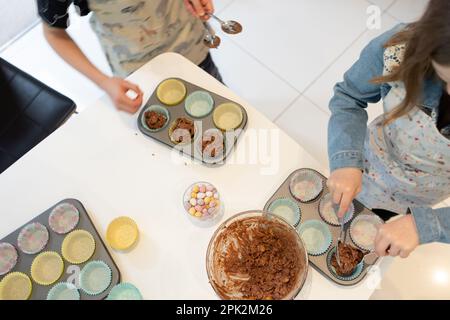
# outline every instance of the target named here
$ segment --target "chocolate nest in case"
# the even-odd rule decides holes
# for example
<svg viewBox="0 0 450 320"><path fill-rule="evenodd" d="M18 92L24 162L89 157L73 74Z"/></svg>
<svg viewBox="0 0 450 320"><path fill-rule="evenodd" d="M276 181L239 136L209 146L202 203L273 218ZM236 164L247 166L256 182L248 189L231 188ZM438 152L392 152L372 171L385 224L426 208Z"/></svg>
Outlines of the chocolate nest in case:
<svg viewBox="0 0 450 320"><path fill-rule="evenodd" d="M247 218L233 222L220 233L215 242L213 257L211 262L212 266L212 281L217 293L224 299L292 299L303 283L307 265L304 249L298 244L299 239L296 233L291 231L285 223L281 223L277 218L271 219L261 216Z"/></svg>
<svg viewBox="0 0 450 320"><path fill-rule="evenodd" d="M179 118L175 120L175 121L172 125L169 132L170 138L174 143L187 143L191 142L195 134L195 125L193 121L189 119L185 118ZM190 140L186 139L187 137L188 139L190 135Z"/></svg>
<svg viewBox="0 0 450 320"><path fill-rule="evenodd" d="M161 129L165 125L167 121L167 117L163 114L159 112L155 111L148 111L144 113L145 121L145 122L150 129L154 130Z"/></svg>
<svg viewBox="0 0 450 320"><path fill-rule="evenodd" d="M204 132L202 138L199 143L201 150L202 157L208 159L215 159L222 158L224 155L225 145L224 136L220 130L216 129L209 129Z"/></svg>
<svg viewBox="0 0 450 320"><path fill-rule="evenodd" d="M350 245L349 244L339 243L336 250L339 250L339 253L341 265L338 264L337 259L335 253L331 258L331 264L335 271L337 275L345 277L351 275L354 271L360 262L363 260L364 254L361 250Z"/></svg>

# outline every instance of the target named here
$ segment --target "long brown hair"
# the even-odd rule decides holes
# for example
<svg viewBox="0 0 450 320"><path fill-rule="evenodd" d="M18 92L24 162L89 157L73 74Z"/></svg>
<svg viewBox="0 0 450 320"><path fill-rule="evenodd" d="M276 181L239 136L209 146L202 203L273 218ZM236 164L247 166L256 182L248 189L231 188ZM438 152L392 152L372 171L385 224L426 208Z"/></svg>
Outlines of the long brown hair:
<svg viewBox="0 0 450 320"><path fill-rule="evenodd" d="M450 0L430 0L426 10L422 17L416 22L410 24L403 30L393 36L385 45L386 48L394 45L405 44L406 48L402 63L390 74L375 78L371 81L378 84L395 81L401 81L405 84L406 94L405 99L395 108L386 115L385 124L389 123L409 113L420 101L423 89L424 81L427 77L436 76L432 64L432 60L441 65L450 66Z"/></svg>

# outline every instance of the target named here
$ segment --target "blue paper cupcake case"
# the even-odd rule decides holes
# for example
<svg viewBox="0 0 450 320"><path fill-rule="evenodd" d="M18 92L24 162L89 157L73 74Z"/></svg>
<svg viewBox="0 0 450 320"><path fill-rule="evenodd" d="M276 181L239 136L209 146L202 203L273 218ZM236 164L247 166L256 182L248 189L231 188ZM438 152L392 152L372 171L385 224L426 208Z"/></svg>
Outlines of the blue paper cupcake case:
<svg viewBox="0 0 450 320"><path fill-rule="evenodd" d="M302 237L302 239L304 244L309 255L314 256L319 256L325 254L330 248L332 244L332 236L327 224L321 221L317 220L309 220L297 226L297 231L299 234L301 238L302 236L302 230L315 227L315 228L320 230L324 236L325 240L322 246L323 247L318 248L314 251L311 251L307 246L305 242Z"/></svg>
<svg viewBox="0 0 450 320"><path fill-rule="evenodd" d="M161 131L166 128L170 121L171 120L170 113L165 107L158 105L151 105L145 107L145 110L141 119L141 123L144 128L149 131L153 133L155 133ZM163 127L162 127L158 129L150 129L147 125L147 124L145 120L145 113L149 111L154 111L162 114L166 116L166 121Z"/></svg>
<svg viewBox="0 0 450 320"><path fill-rule="evenodd" d="M192 117L198 119L204 118L211 114L213 110L214 106L214 100L210 94L208 92L204 91L194 91L186 98L185 103L184 109L187 114ZM207 108L204 113L200 114L197 114L193 113L190 107L197 101L201 101L205 102L206 105L207 103Z"/></svg>
<svg viewBox="0 0 450 320"><path fill-rule="evenodd" d="M102 293L110 286L112 279L112 273L111 269L104 261L95 260L86 264L81 271L79 277L79 282L81 289L87 294L93 296L98 295ZM101 268L105 273L100 275L104 278L102 279L96 278L96 290L91 290L90 285L88 277L90 272L91 272L97 268Z"/></svg>
<svg viewBox="0 0 450 320"><path fill-rule="evenodd" d="M53 286L48 293L47 298L47 300L80 300L80 294L78 290L74 284L65 282L60 282ZM63 292L66 292L66 297L61 299L62 298L58 298Z"/></svg>
<svg viewBox="0 0 450 320"><path fill-rule="evenodd" d="M106 300L143 300L142 294L140 292L133 284L129 283L121 283L113 287L108 296Z"/></svg>
<svg viewBox="0 0 450 320"><path fill-rule="evenodd" d="M272 211L276 208L275 207L280 205L283 204L290 207L294 212L297 217L296 216L294 223L292 224L295 228L296 227L298 226L301 220L301 210L300 208L294 201L287 198L280 198L275 200L269 205L268 210L271 213L277 215ZM289 223L291 224L291 222L284 218L285 217L279 216L284 219Z"/></svg>
<svg viewBox="0 0 450 320"><path fill-rule="evenodd" d="M333 249L328 252L327 261L327 265L329 270L334 277L343 281L351 281L359 277L361 274L364 268L364 262L362 261L357 265L354 271L351 275L347 276L338 276L331 264L331 259L336 250L335 246Z"/></svg>

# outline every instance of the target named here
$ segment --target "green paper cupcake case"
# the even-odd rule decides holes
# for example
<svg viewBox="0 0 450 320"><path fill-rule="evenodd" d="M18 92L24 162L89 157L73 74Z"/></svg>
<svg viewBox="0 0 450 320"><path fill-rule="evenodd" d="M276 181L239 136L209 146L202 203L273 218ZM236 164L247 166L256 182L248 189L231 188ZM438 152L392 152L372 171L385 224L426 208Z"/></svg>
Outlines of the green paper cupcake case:
<svg viewBox="0 0 450 320"><path fill-rule="evenodd" d="M47 300L80 300L80 295L79 291L74 284L66 282L60 282L53 286L49 291L47 295Z"/></svg>
<svg viewBox="0 0 450 320"><path fill-rule="evenodd" d="M309 220L297 226L297 230L305 245L307 251L309 255L316 256L324 255L323 254L328 251L331 246L332 242L332 236L330 231L328 227L324 222L317 220ZM317 235L318 232L322 238L320 242L316 243L313 242L314 239L309 239L305 233L309 230L315 230Z"/></svg>
<svg viewBox="0 0 450 320"><path fill-rule="evenodd" d="M193 92L185 99L185 103L184 108L186 113L190 116L198 119L203 118L209 115L212 111L214 107L214 100L208 92L199 90Z"/></svg>
<svg viewBox="0 0 450 320"><path fill-rule="evenodd" d="M278 216L282 218L295 227L300 223L301 219L301 210L299 206L293 201L291 199L285 198L280 198L275 200L269 205L268 210L269 212ZM292 217L286 216L287 215L276 211L277 207L278 208L282 206L289 207L287 208L291 209L293 215Z"/></svg>
<svg viewBox="0 0 450 320"><path fill-rule="evenodd" d="M335 247L328 252L327 261L327 265L329 270L332 274L335 277L343 281L351 281L359 277L363 270L364 266L364 261L362 260L356 267L352 274L347 276L341 276L337 274L334 268L331 264L331 259L333 255L334 255L336 251L336 247Z"/></svg>
<svg viewBox="0 0 450 320"><path fill-rule="evenodd" d="M141 123L144 128L149 131L154 133L157 132L161 131L167 127L171 120L170 113L168 109L160 105L150 105L145 107L145 110L142 117L141 118ZM157 129L153 129L149 128L145 120L145 113L152 111L162 114L166 117L166 120L164 124L161 128Z"/></svg>
<svg viewBox="0 0 450 320"><path fill-rule="evenodd" d="M140 292L133 284L129 283L121 283L112 288L107 298L107 300L142 300L143 298L141 293Z"/></svg>
<svg viewBox="0 0 450 320"><path fill-rule="evenodd" d="M111 268L104 262L99 260L95 260L86 264L80 272L79 281L80 286L81 290L87 294L93 296L103 293L110 285L112 280L112 273Z"/></svg>

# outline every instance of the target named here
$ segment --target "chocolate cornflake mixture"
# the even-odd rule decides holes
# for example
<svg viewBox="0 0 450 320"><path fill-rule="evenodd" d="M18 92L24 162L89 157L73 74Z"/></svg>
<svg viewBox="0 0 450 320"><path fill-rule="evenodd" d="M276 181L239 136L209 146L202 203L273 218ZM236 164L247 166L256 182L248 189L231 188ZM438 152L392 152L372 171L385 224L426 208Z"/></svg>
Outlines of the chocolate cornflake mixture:
<svg viewBox="0 0 450 320"><path fill-rule="evenodd" d="M178 118L175 123L175 124L173 128L173 132L178 129L183 129L188 131L191 137L191 139L193 138L195 133L195 129L194 122L186 118ZM181 131L179 134L175 133L175 141L179 143L183 142L184 135L183 135Z"/></svg>
<svg viewBox="0 0 450 320"><path fill-rule="evenodd" d="M215 156L221 154L223 150L223 143L222 141L222 146L214 146L214 145L207 150L209 154L206 154L206 156L213 158L217 157ZM204 154L207 147L212 144L216 141L216 137L213 135L209 137L203 137L202 142L202 153Z"/></svg>
<svg viewBox="0 0 450 320"><path fill-rule="evenodd" d="M147 111L144 116L145 116L145 121L147 125L150 129L154 130L162 128L165 124L167 120L167 117L163 114L159 112L151 111Z"/></svg>
<svg viewBox="0 0 450 320"><path fill-rule="evenodd" d="M231 280L229 285L218 289L224 293L238 289L245 299L283 299L298 285L299 279L305 267L305 263L295 235L283 225L276 221L270 221L261 217L255 217L253 226L249 227L248 221L237 221L229 226L222 236L230 236L236 239L236 245L230 245L222 257L218 260L219 268L222 267L227 277ZM236 288L229 287L232 283ZM244 279L239 281L235 279Z"/></svg>
<svg viewBox="0 0 450 320"><path fill-rule="evenodd" d="M337 261L336 254L331 257L331 264L339 276L346 276L351 275L354 271L357 265L362 261L364 254L361 250L350 245L340 242L337 249L339 253L341 265L340 267Z"/></svg>

